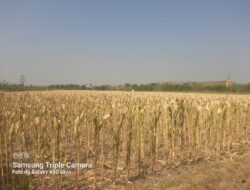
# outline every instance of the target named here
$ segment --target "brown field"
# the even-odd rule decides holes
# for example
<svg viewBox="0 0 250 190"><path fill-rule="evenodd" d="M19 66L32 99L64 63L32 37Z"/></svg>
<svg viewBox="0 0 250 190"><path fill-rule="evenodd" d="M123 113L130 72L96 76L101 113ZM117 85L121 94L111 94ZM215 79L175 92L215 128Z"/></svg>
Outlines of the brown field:
<svg viewBox="0 0 250 190"><path fill-rule="evenodd" d="M219 180L214 175L224 175L227 180L232 182L237 167L241 169L243 186L232 186L236 189L250 188L246 180L249 179L249 162L243 165L248 159L250 136L250 95L237 95L209 94L181 93L131 92L65 91L45 91L41 92L0 92L0 162L1 175L0 182L0 189L151 189L213 189L211 179L218 189L231 189L224 185L218 186ZM72 173L68 175L22 175L12 174L12 162L26 163L65 162L78 163L89 163L94 166L90 169L69 169ZM18 152L24 152L30 154L29 158L18 159L12 155ZM191 172L196 172L193 179L189 179ZM238 156L238 152L245 152L246 156ZM200 163L205 163L198 170L196 166ZM221 160L234 160L227 163Z"/></svg>

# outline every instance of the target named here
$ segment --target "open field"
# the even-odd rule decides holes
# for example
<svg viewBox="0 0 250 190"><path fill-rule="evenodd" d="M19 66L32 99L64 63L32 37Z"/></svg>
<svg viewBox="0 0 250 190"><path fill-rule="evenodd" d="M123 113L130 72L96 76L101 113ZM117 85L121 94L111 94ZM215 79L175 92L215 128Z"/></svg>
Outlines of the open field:
<svg viewBox="0 0 250 190"><path fill-rule="evenodd" d="M250 137L250 95L237 95L209 94L181 93L137 92L109 92L87 91L47 91L37 92L0 92L0 161L1 175L0 184L2 189L124 189L142 179L156 175L163 169L167 171L172 169L202 161L220 160L233 158L236 152L243 146L249 147ZM47 162L56 163L85 163L92 164L93 168L85 169L66 168L72 173L68 175L53 174L47 175L21 175L13 174L13 162L24 163L43 163ZM17 153L28 153L29 156L20 158L12 157Z"/></svg>

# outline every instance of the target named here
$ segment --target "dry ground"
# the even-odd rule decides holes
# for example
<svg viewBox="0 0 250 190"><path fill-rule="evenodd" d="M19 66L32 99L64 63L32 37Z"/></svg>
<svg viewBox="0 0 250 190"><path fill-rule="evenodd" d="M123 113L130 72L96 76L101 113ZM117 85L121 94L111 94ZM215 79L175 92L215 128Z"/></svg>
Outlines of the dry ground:
<svg viewBox="0 0 250 190"><path fill-rule="evenodd" d="M199 163L190 165L182 166L178 168L171 170L166 170L153 176L150 176L145 179L141 179L137 181L133 184L128 184L126 189L131 190L196 190L250 190L250 151L248 150L243 153L238 154L234 154L232 157L225 160L215 161L203 161Z"/></svg>

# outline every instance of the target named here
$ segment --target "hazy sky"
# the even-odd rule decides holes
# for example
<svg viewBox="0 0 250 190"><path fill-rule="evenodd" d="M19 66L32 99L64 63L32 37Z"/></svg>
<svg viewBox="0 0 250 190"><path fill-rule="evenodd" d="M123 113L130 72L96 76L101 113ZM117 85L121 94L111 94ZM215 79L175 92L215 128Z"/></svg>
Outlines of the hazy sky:
<svg viewBox="0 0 250 190"><path fill-rule="evenodd" d="M250 82L250 0L209 0L205 1L179 0L140 0L40 0L0 0L0 80L5 80L11 82L18 82L21 74L25 75L28 84L37 84L41 85L61 83L94 84L108 84L141 83L172 81L198 81L225 80L230 73L232 81L241 82Z"/></svg>

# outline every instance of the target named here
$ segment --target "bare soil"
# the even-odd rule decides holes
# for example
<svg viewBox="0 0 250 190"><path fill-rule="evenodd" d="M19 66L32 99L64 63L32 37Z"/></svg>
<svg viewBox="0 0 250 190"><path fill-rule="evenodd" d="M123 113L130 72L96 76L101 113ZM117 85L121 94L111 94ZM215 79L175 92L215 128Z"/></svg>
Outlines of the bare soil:
<svg viewBox="0 0 250 190"><path fill-rule="evenodd" d="M183 165L174 169L165 169L160 172L143 179L136 180L135 182L128 183L125 189L130 190L250 190L250 151L249 149L242 152L236 152L226 159L214 161L203 161L193 164Z"/></svg>

